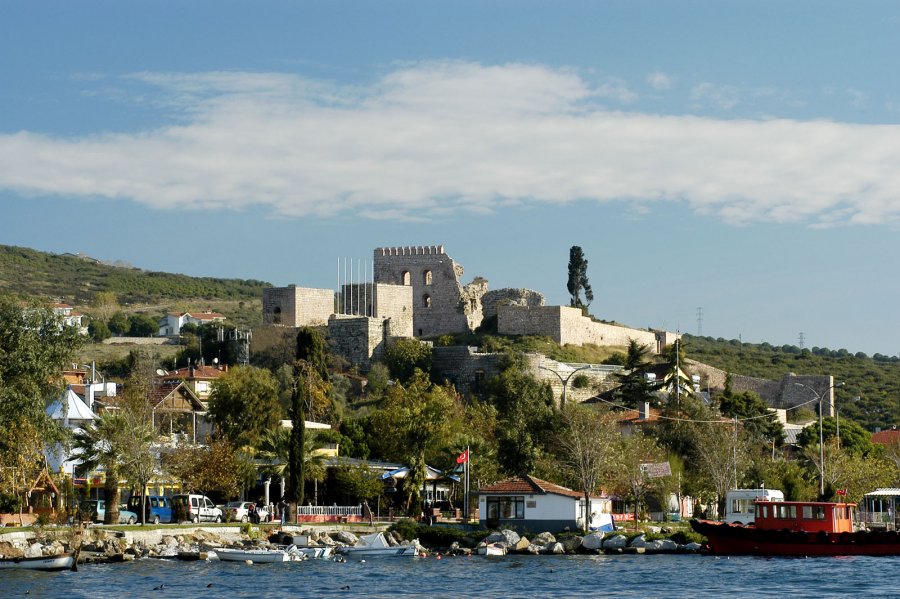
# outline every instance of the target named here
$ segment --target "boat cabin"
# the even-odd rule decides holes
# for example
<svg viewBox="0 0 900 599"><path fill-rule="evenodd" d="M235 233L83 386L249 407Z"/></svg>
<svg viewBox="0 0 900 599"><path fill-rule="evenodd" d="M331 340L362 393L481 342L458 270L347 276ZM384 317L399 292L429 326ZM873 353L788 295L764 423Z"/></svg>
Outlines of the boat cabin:
<svg viewBox="0 0 900 599"><path fill-rule="evenodd" d="M755 528L766 530L782 530L786 529L794 531L835 533L854 532L853 512L856 504L848 503L772 501L759 500L755 501Z"/></svg>

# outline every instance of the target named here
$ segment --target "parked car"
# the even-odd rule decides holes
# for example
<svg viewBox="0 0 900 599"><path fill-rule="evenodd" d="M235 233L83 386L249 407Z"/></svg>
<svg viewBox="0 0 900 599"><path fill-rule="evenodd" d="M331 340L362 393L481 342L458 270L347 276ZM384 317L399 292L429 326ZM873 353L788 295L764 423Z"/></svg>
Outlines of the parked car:
<svg viewBox="0 0 900 599"><path fill-rule="evenodd" d="M259 521L268 521L269 517L268 511L263 507L252 502L242 501L233 501L225 504L223 510L225 515L233 521L237 521L245 523L252 519L252 510L255 509L259 517Z"/></svg>
<svg viewBox="0 0 900 599"><path fill-rule="evenodd" d="M223 518L223 511L212 502L209 498L204 495L194 494L181 494L172 497L173 514L174 522L187 521L198 523L202 521L217 522L222 522Z"/></svg>
<svg viewBox="0 0 900 599"><path fill-rule="evenodd" d="M101 523L105 521L105 500L86 500L81 502L80 509L84 520ZM137 513L129 510L120 508L119 513L119 524L135 524L138 519Z"/></svg>
<svg viewBox="0 0 900 599"><path fill-rule="evenodd" d="M146 497L145 508L146 513L145 522L155 524L173 522L172 497L152 495ZM136 513L140 513L142 496L132 495L128 501L128 509Z"/></svg>

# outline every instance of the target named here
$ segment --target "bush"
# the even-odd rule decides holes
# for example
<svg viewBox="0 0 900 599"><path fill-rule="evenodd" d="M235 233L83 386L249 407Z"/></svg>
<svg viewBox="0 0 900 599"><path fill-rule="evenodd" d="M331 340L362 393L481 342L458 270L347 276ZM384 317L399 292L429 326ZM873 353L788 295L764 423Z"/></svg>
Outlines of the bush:
<svg viewBox="0 0 900 599"><path fill-rule="evenodd" d="M706 538L702 535L693 531L688 530L686 531L679 531L671 535L670 539L679 544L684 545L692 542L700 544L706 543Z"/></svg>
<svg viewBox="0 0 900 599"><path fill-rule="evenodd" d="M422 545L431 548L444 548L449 547L455 542L464 547L473 547L488 534L486 530L478 530L470 532L447 526L428 526L419 524L411 520L401 520L390 527L390 531L396 532L405 540L418 539Z"/></svg>

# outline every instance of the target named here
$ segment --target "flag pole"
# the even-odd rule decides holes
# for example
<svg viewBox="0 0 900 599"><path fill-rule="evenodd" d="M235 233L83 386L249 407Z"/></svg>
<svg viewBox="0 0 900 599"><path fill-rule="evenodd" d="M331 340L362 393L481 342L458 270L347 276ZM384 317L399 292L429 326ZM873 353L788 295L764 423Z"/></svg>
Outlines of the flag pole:
<svg viewBox="0 0 900 599"><path fill-rule="evenodd" d="M465 474L465 505L464 514L467 524L469 520L469 490L470 481L469 477L470 467L470 450L468 445L466 451Z"/></svg>

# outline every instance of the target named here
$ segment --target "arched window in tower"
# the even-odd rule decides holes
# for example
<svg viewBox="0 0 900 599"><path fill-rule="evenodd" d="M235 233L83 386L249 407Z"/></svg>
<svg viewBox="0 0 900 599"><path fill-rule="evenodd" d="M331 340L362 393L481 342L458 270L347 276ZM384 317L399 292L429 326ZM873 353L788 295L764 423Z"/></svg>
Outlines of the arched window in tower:
<svg viewBox="0 0 900 599"><path fill-rule="evenodd" d="M403 271L401 275L401 277L402 285L407 286L411 285L411 281L410 272L408 271Z"/></svg>
<svg viewBox="0 0 900 599"><path fill-rule="evenodd" d="M423 307L427 308L431 308L432 304L432 301L430 295L426 294L422 296L422 303Z"/></svg>
<svg viewBox="0 0 900 599"><path fill-rule="evenodd" d="M428 270L423 271L423 281L424 285L431 285L432 283L432 271Z"/></svg>

